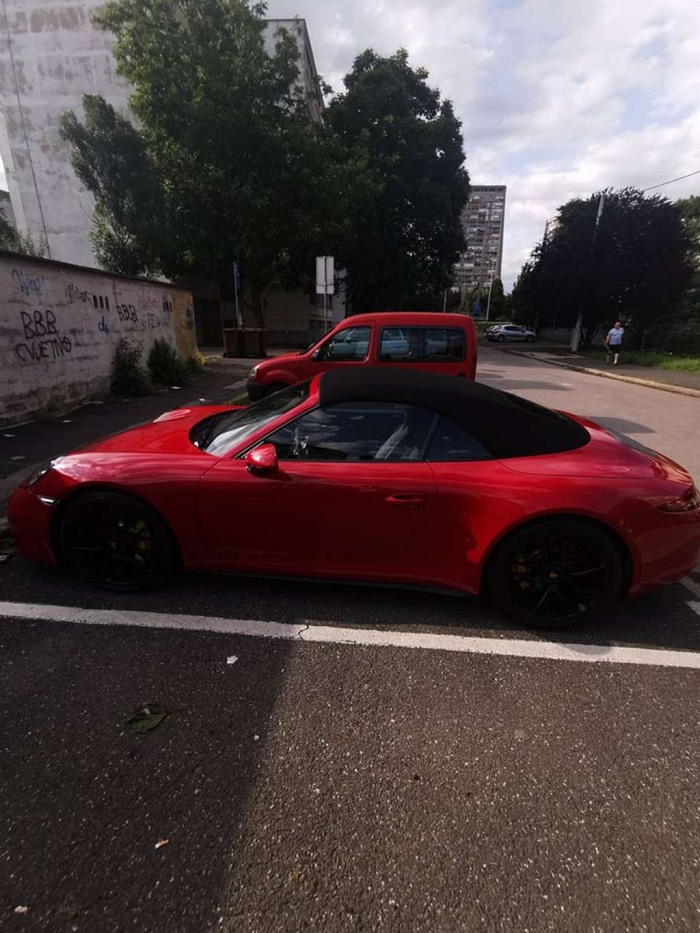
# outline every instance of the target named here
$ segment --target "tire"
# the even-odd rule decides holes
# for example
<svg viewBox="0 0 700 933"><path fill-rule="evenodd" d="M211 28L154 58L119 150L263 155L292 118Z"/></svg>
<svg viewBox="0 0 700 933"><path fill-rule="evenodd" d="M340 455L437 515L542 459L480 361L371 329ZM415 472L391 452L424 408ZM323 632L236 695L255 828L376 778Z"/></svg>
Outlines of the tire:
<svg viewBox="0 0 700 933"><path fill-rule="evenodd" d="M549 630L561 628L591 617L606 608L622 594L625 577L624 558L611 536L598 526L583 519L552 519L534 522L514 532L498 545L488 562L484 579L485 589L494 605L502 612L530 627Z"/></svg>
<svg viewBox="0 0 700 933"><path fill-rule="evenodd" d="M534 336L530 336L526 337L526 342L530 342L530 343L534 342L535 338Z"/></svg>
<svg viewBox="0 0 700 933"><path fill-rule="evenodd" d="M177 561L177 546L171 530L159 514L142 500L119 492L107 490L97 490L76 495L69 500L57 518L54 541L59 562L81 578L110 591L126 592L146 589L166 582L174 571Z"/></svg>
<svg viewBox="0 0 700 933"><path fill-rule="evenodd" d="M505 337L502 333L501 335L500 335L496 338L498 342L504 342L506 338Z"/></svg>
<svg viewBox="0 0 700 933"><path fill-rule="evenodd" d="M286 383L273 383L264 390L263 398L269 396L279 391L288 387Z"/></svg>

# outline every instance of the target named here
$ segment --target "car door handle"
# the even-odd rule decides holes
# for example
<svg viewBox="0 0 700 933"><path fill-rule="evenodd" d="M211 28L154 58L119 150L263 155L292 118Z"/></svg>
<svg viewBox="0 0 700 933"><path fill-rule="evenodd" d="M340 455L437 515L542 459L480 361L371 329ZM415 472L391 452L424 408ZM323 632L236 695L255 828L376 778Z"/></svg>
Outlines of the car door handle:
<svg viewBox="0 0 700 933"><path fill-rule="evenodd" d="M413 494L394 494L385 497L385 501L387 504L406 508L417 508L425 503L425 497Z"/></svg>

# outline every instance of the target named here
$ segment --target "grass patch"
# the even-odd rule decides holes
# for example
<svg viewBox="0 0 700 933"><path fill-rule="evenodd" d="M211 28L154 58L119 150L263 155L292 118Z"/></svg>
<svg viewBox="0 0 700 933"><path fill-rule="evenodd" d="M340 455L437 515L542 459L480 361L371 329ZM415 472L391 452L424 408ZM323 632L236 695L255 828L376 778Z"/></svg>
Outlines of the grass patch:
<svg viewBox="0 0 700 933"><path fill-rule="evenodd" d="M622 352L622 362L625 364L669 370L688 372L700 372L700 357L694 356L685 356L657 351L626 351ZM607 360L606 350L596 348L584 352L588 358L603 362Z"/></svg>

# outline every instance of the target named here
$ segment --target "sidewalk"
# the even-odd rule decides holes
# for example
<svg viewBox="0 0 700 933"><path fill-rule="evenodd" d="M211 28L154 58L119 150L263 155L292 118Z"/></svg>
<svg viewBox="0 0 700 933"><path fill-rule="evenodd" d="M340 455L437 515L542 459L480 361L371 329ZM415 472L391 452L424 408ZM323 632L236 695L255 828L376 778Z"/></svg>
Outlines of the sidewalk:
<svg viewBox="0 0 700 933"><path fill-rule="evenodd" d="M621 381L630 382L684 395L700 397L700 373L666 370L654 367L645 367L623 363L617 366L565 351L545 350L525 350L508 347L502 348L505 352L526 357L567 369Z"/></svg>
<svg viewBox="0 0 700 933"><path fill-rule="evenodd" d="M191 383L181 387L172 387L153 395L140 398L111 399L103 402L90 402L67 414L50 419L36 420L19 426L0 428L0 517L4 515L7 498L14 489L36 466L97 439L154 419L167 410L191 405L227 403L244 391L248 373L257 360L224 358L219 351L204 352L206 363Z"/></svg>

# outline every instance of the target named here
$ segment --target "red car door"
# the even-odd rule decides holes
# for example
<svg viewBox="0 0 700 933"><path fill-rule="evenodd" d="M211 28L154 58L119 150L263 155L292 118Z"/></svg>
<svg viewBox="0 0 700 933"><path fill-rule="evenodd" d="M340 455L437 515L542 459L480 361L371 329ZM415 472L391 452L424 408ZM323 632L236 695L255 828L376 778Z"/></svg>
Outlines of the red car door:
<svg viewBox="0 0 700 933"><path fill-rule="evenodd" d="M304 510L308 529L313 528L318 551L308 572L342 578L411 581L428 573L432 555L431 544L440 535L434 524L437 484L433 472L426 463L353 463L295 462L282 464L292 486L301 489L308 505Z"/></svg>
<svg viewBox="0 0 700 933"><path fill-rule="evenodd" d="M256 476L248 472L242 460L222 460L208 471L199 484L198 505L207 562L215 566L275 573L383 579L412 579L426 570L439 531L431 526L438 486L431 468L426 463L336 463L280 460L279 471L271 476Z"/></svg>
<svg viewBox="0 0 700 933"><path fill-rule="evenodd" d="M242 459L223 459L210 469L200 481L198 492L198 507L207 563L231 569L248 569L273 572L300 573L313 562L320 551L317 528L314 521L313 494L310 484L281 470L273 476L260 476L250 473Z"/></svg>
<svg viewBox="0 0 700 933"><path fill-rule="evenodd" d="M248 472L242 460L221 460L200 481L199 506L203 535L211 560L219 564L288 574L327 575L349 578L412 580L421 575L432 577L430 562L438 560L439 528L435 527L437 483L430 467L419 457L421 437L426 436L433 415L404 405L345 404L310 411L265 438L278 450L278 469L262 477Z"/></svg>

